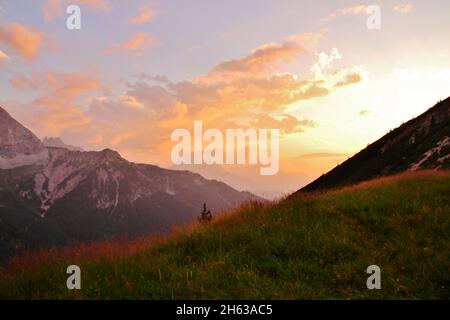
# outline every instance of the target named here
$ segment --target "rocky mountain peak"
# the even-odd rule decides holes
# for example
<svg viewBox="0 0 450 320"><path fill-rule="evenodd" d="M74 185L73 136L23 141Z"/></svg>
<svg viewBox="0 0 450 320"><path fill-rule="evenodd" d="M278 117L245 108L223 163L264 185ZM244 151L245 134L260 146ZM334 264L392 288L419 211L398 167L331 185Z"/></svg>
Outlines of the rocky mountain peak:
<svg viewBox="0 0 450 320"><path fill-rule="evenodd" d="M43 141L43 145L47 147L53 147L64 148L73 151L84 151L83 149L79 147L66 144L61 138L57 137L45 137Z"/></svg>
<svg viewBox="0 0 450 320"><path fill-rule="evenodd" d="M11 117L8 112L0 107L0 156L4 158L13 158L19 154L30 155L38 153L44 149L42 143L33 133Z"/></svg>
<svg viewBox="0 0 450 320"><path fill-rule="evenodd" d="M127 161L123 158L122 158L120 154L116 151L107 148L101 151L100 152L101 155L103 160L112 161Z"/></svg>
<svg viewBox="0 0 450 320"><path fill-rule="evenodd" d="M30 131L10 116L8 112L0 107L0 169L8 169L16 167L35 163L44 161L48 158L48 154L41 141Z"/></svg>

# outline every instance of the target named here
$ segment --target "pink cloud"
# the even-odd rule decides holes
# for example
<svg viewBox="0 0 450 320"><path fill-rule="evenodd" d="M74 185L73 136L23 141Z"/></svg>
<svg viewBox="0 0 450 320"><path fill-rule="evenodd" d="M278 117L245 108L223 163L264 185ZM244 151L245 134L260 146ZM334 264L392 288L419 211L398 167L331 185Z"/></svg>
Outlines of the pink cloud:
<svg viewBox="0 0 450 320"><path fill-rule="evenodd" d="M132 24L141 24L151 22L156 15L157 14L156 11L151 8L147 7L145 7L140 10L140 12L135 16L130 18L129 21Z"/></svg>
<svg viewBox="0 0 450 320"><path fill-rule="evenodd" d="M214 67L211 74L260 74L277 68L282 64L291 62L298 58L300 55L308 50L315 48L321 36L321 33L306 33L288 37L283 43L272 43L264 44L252 51L251 54L243 58L228 61L221 63Z"/></svg>
<svg viewBox="0 0 450 320"><path fill-rule="evenodd" d="M38 97L28 103L20 106L26 111L25 115L28 119L27 123L32 123L41 135L59 135L60 132L74 127L88 124L92 120L82 111L82 107L77 102L83 95L88 94L103 92L107 90L103 84L97 79L91 76L76 73L54 72L46 72L27 76L23 74L16 74L10 81L11 85L18 90L34 90L39 93Z"/></svg>
<svg viewBox="0 0 450 320"><path fill-rule="evenodd" d="M41 91L60 99L68 100L72 100L77 98L84 93L105 90L105 88L99 80L93 77L75 73L53 72L46 72L41 74L34 74L30 76L27 76L22 73L13 76L10 81L11 85L17 89L24 90L36 90Z"/></svg>
<svg viewBox="0 0 450 320"><path fill-rule="evenodd" d="M9 24L5 26L0 26L0 43L8 47L16 53L28 60L34 60L38 58L41 50L42 50L45 44L44 35L41 31L31 27L27 27L18 23L14 22Z"/></svg>
<svg viewBox="0 0 450 320"><path fill-rule="evenodd" d="M409 3L405 4L399 4L395 6L394 7L394 11L398 12L403 15L403 14L407 14L411 12L413 8L413 5Z"/></svg>
<svg viewBox="0 0 450 320"><path fill-rule="evenodd" d="M170 134L174 128L189 127L194 119L202 119L206 126L215 128L250 127L278 128L284 134L298 133L315 125L314 121L289 114L288 109L293 103L325 96L345 85L356 83L359 79L345 70L330 69L332 80L316 79L314 74L308 74L302 78L296 74L280 71L287 65L312 52L320 39L321 34L302 34L289 37L278 43L263 44L242 57L219 63L208 73L186 81L173 82L165 77L142 75L133 83L128 82L122 92L117 92L113 95L102 95L103 85L93 77L77 74L56 72L27 76L18 74L10 81L15 88L40 91L39 97L28 104L29 109L39 110L42 119L35 124L43 135L56 135L63 133L78 136L83 147L113 147L123 153L147 161L152 161L149 150L156 150L160 161L166 161L159 155L170 155ZM146 47L147 34L137 33L123 43L114 46L110 52L139 52ZM327 58L322 68L324 77L329 75L328 68L332 61ZM79 100L86 94L90 94L89 99Z"/></svg>
<svg viewBox="0 0 450 320"><path fill-rule="evenodd" d="M143 50L153 47L158 45L158 41L149 33L143 32L138 32L133 34L129 39L122 43L116 44L105 50L100 53L103 54L110 54L124 52L129 52L138 54L142 54Z"/></svg>
<svg viewBox="0 0 450 320"><path fill-rule="evenodd" d="M339 9L333 12L326 17L320 20L320 22L328 22L333 20L340 16L352 15L365 14L367 13L367 6L365 5L355 5L357 6L348 7Z"/></svg>

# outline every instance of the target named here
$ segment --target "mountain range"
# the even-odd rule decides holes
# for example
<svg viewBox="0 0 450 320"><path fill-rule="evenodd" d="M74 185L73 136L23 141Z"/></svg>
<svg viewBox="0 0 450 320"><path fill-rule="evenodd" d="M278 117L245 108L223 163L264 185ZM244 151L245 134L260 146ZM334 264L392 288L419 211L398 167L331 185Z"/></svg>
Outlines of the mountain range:
<svg viewBox="0 0 450 320"><path fill-rule="evenodd" d="M109 149L87 152L65 144L59 139L47 139L44 144L30 131L15 120L4 110L0 108L0 260L24 249L53 246L120 237L134 237L151 233L168 231L173 226L193 221L199 214L205 201L213 212L229 209L248 201L263 200L250 193L238 191L217 180L207 180L200 175L189 171L170 170L151 165L132 163L121 157L119 153ZM421 115L403 124L368 146L357 154L293 194L334 189L367 180L407 171L450 169L450 98L440 102Z"/></svg>
<svg viewBox="0 0 450 320"><path fill-rule="evenodd" d="M213 213L235 207L247 201L262 199L250 193L238 191L219 181L205 179L201 175L186 171L167 170L153 165L132 163L121 157L119 153L109 149L85 152L65 145L60 139L46 139L45 145L30 131L14 119L4 110L0 108L0 258L5 258L22 250L39 247L57 246L74 243L121 237L134 237L168 230L174 226L192 221L198 217L204 202Z"/></svg>

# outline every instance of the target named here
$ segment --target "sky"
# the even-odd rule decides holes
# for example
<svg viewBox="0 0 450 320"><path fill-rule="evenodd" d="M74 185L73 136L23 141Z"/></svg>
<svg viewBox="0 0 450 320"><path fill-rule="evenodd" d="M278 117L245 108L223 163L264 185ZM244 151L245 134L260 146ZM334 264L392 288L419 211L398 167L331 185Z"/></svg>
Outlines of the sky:
<svg viewBox="0 0 450 320"><path fill-rule="evenodd" d="M115 149L127 160L172 168L171 151L175 143L169 138L176 128L193 129L194 120L201 120L205 129L263 128L280 130L280 169L275 176L260 176L259 166L237 165L204 165L183 167L223 181L241 190L245 189L270 197L295 190L328 171L389 131L423 112L450 94L450 42L448 38L450 2L446 0L418 1L353 1L249 0L245 1L177 0L128 1L116 0L0 0L0 105L42 139L47 136L60 137L68 144L80 146L87 150ZM81 8L81 30L68 30L66 8L74 3ZM374 17L368 6L379 7L379 28L368 28L367 20Z"/></svg>

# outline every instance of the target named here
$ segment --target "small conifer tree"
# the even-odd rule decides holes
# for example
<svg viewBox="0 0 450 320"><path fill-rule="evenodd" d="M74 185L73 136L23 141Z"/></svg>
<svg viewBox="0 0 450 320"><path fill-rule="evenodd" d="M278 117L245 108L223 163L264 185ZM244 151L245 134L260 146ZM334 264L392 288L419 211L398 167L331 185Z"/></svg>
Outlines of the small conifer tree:
<svg viewBox="0 0 450 320"><path fill-rule="evenodd" d="M206 203L204 203L203 206L203 210L200 217L199 216L199 221L203 223L206 222L208 222L212 220L212 216L211 211L207 209Z"/></svg>

